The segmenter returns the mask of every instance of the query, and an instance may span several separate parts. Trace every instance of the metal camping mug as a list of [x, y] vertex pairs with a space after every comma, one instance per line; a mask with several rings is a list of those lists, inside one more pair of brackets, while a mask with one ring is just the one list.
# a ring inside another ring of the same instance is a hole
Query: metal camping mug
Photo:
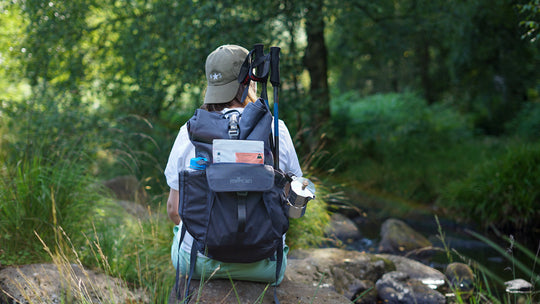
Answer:
[[289, 215], [290, 218], [299, 218], [303, 216], [305, 212], [307, 203], [311, 200], [315, 198], [315, 187], [313, 183], [307, 178], [293, 176], [291, 181], [289, 195], [288, 197]]

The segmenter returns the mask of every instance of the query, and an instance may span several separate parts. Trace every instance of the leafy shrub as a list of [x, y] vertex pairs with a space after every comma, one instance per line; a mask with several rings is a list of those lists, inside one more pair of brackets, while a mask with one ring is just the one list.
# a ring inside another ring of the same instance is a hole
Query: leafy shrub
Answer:
[[330, 137], [334, 140], [326, 163], [348, 179], [357, 181], [360, 187], [370, 191], [425, 203], [431, 203], [437, 198], [439, 189], [451, 179], [462, 176], [464, 171], [481, 155], [483, 149], [477, 149], [479, 145], [473, 142], [473, 129], [468, 119], [453, 109], [443, 104], [428, 105], [424, 100], [412, 93], [396, 94], [379, 94], [362, 98], [352, 91], [334, 97], [332, 104], [333, 123], [338, 131]]
[[339, 137], [344, 139], [357, 153], [352, 153], [356, 160], [359, 154], [377, 159], [400, 156], [411, 157], [438, 149], [445, 148], [450, 144], [471, 138], [472, 132], [470, 123], [461, 115], [450, 108], [440, 104], [428, 106], [424, 100], [411, 93], [399, 94], [379, 94], [359, 99], [355, 94], [347, 93], [337, 99], [333, 112], [333, 120], [340, 131]]
[[536, 102], [537, 103], [529, 102], [531, 103], [526, 103], [516, 117], [516, 118], [506, 125], [507, 132], [527, 140], [531, 140], [538, 141], [540, 134], [540, 103]]
[[459, 215], [462, 219], [476, 222], [486, 226], [493, 225], [502, 229], [522, 229], [526, 227], [538, 227], [537, 220], [540, 214], [540, 145], [518, 145], [510, 148], [504, 156], [481, 164], [464, 179], [449, 184], [437, 204], [446, 209], [449, 215]]

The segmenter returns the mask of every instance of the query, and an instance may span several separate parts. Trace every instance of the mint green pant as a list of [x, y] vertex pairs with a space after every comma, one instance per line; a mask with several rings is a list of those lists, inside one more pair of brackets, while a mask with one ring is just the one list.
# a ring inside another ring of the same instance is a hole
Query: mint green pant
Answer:
[[[203, 279], [216, 278], [240, 280], [260, 282], [271, 283], [275, 286], [276, 276], [276, 260], [272, 261], [268, 258], [257, 262], [249, 263], [225, 263], [200, 255], [197, 258], [193, 279]], [[179, 248], [180, 234], [180, 225], [173, 227], [174, 237], [171, 252], [172, 262], [175, 268], [179, 265], [180, 275], [189, 275], [190, 253]], [[277, 285], [279, 285], [283, 279], [287, 263], [287, 255], [290, 247], [284, 245], [283, 260], [280, 273], [278, 278]]]

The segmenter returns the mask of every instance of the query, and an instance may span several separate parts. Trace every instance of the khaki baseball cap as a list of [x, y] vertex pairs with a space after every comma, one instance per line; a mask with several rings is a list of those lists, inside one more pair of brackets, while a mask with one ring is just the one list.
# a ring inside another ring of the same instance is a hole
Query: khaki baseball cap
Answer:
[[242, 65], [245, 59], [248, 54], [248, 50], [240, 46], [234, 45], [222, 45], [208, 55], [205, 67], [207, 82], [207, 87], [204, 102], [206, 104], [213, 104], [226, 103], [232, 100], [236, 96], [240, 84], [238, 81], [238, 76]]

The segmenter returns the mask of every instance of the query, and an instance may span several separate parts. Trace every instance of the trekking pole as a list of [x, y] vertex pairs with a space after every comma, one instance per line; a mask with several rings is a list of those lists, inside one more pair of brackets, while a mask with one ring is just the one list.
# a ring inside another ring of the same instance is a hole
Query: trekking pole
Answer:
[[238, 78], [238, 82], [243, 85], [245, 86], [245, 88], [242, 95], [241, 102], [243, 105], [247, 96], [249, 89], [251, 79], [249, 74], [250, 74], [252, 55], [253, 51], [252, 51], [250, 52], [249, 52], [244, 61], [241, 67]]
[[262, 87], [261, 96], [265, 101], [267, 104], [268, 102], [267, 87], [267, 79], [268, 75], [266, 74], [265, 76], [264, 65], [264, 48], [263, 44], [255, 44], [254, 47], [255, 62], [256, 64], [255, 68], [256, 72], [255, 73], [257, 77], [260, 77], [260, 82], [262, 82]]
[[279, 65], [279, 61], [280, 47], [270, 47], [270, 60], [271, 70], [270, 81], [272, 85], [273, 89], [274, 105], [274, 150], [274, 168], [279, 169], [279, 119], [278, 96], [278, 91], [280, 84]]
[[262, 83], [262, 89], [261, 96], [264, 100], [268, 107], [267, 84], [268, 76], [270, 69], [270, 56], [264, 54], [264, 46], [261, 44], [255, 44], [253, 51], [253, 57], [250, 68], [249, 72], [249, 76], [251, 80]]

